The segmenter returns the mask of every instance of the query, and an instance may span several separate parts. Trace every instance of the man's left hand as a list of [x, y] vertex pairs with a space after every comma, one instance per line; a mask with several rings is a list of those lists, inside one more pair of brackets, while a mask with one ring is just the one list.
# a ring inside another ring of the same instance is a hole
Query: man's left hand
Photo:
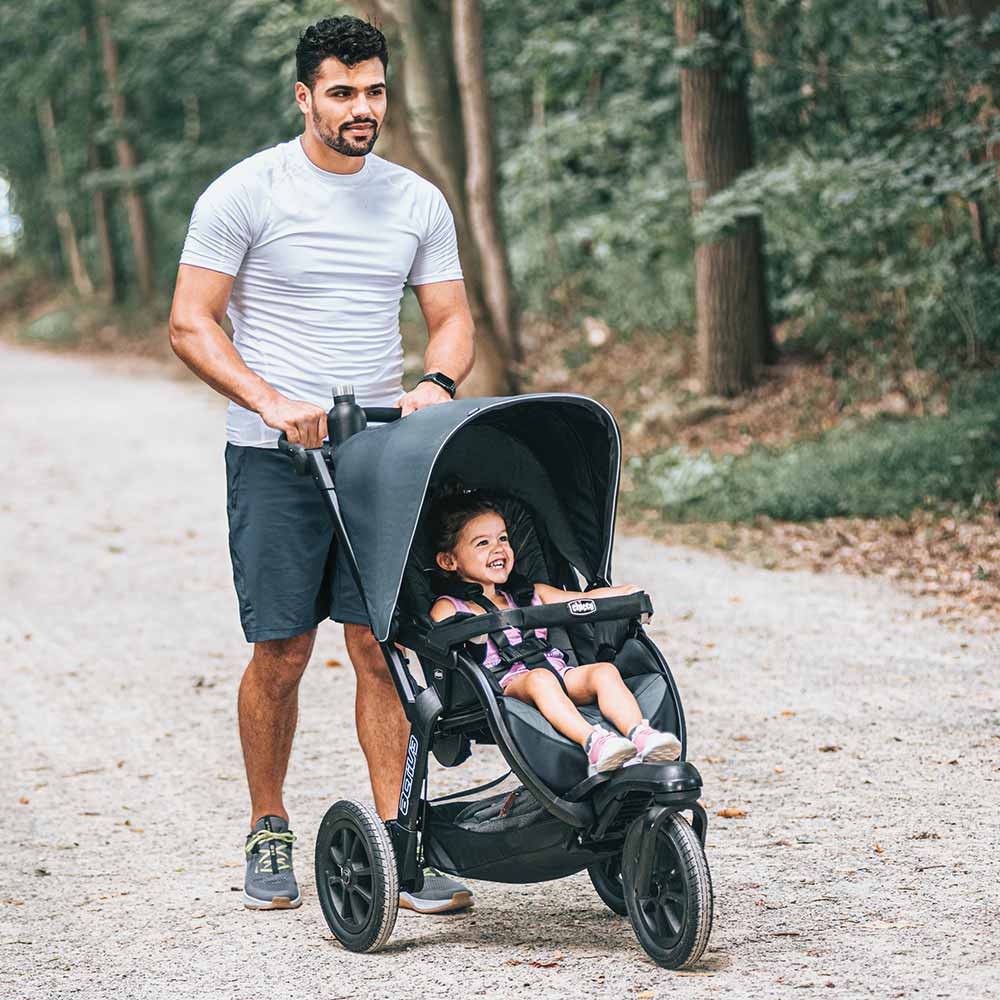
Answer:
[[423, 408], [445, 402], [450, 401], [451, 397], [445, 389], [431, 382], [421, 382], [412, 390], [402, 397], [399, 404], [402, 410], [403, 417]]

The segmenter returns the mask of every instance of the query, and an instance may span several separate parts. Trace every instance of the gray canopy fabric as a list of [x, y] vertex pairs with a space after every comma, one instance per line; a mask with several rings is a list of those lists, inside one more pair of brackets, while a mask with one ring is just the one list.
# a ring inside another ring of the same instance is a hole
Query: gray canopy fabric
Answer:
[[588, 580], [608, 577], [620, 466], [620, 435], [609, 410], [585, 396], [570, 394], [535, 394], [516, 397], [458, 400], [426, 408], [394, 423], [373, 427], [349, 439], [334, 455], [336, 491], [343, 519], [360, 571], [375, 638], [384, 641], [391, 637], [404, 572], [429, 489], [455, 476], [471, 488], [502, 491], [523, 499], [543, 520], [549, 537], [562, 554]]

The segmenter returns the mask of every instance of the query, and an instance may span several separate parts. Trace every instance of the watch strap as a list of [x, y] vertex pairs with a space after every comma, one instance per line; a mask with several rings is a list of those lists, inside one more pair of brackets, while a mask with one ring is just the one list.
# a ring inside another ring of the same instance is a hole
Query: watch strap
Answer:
[[442, 372], [433, 372], [426, 374], [419, 380], [417, 384], [424, 382], [432, 382], [445, 390], [453, 399], [457, 388], [457, 383]]

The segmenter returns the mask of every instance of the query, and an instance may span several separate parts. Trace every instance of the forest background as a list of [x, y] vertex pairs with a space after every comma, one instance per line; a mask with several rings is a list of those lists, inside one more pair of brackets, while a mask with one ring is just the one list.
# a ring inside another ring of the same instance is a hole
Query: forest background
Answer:
[[[305, 24], [342, 12], [373, 18], [390, 36], [390, 115], [376, 151], [429, 177], [445, 191], [454, 212], [482, 350], [473, 386], [480, 391], [573, 389], [607, 401], [622, 423], [626, 448], [625, 511], [645, 531], [721, 546], [766, 563], [883, 572], [940, 599], [938, 612], [953, 618], [1000, 609], [1000, 543], [996, 530], [1000, 435], [1000, 94], [1000, 3], [978, 0], [401, 0], [353, 3], [176, 0], [160, 7], [129, 0], [3, 0], [0, 87], [0, 332], [25, 343], [112, 353], [166, 355], [165, 323], [178, 257], [194, 200], [213, 178], [238, 160], [302, 130], [292, 95], [295, 41]], [[421, 318], [409, 293], [403, 313], [409, 375], [420, 369]]]

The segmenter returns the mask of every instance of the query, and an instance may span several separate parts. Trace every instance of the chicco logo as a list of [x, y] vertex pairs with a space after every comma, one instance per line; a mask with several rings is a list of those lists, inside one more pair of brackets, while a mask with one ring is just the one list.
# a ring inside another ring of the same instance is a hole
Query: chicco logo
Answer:
[[572, 615], [581, 616], [592, 614], [596, 611], [596, 604], [594, 600], [588, 599], [579, 599], [569, 602], [569, 609]]

